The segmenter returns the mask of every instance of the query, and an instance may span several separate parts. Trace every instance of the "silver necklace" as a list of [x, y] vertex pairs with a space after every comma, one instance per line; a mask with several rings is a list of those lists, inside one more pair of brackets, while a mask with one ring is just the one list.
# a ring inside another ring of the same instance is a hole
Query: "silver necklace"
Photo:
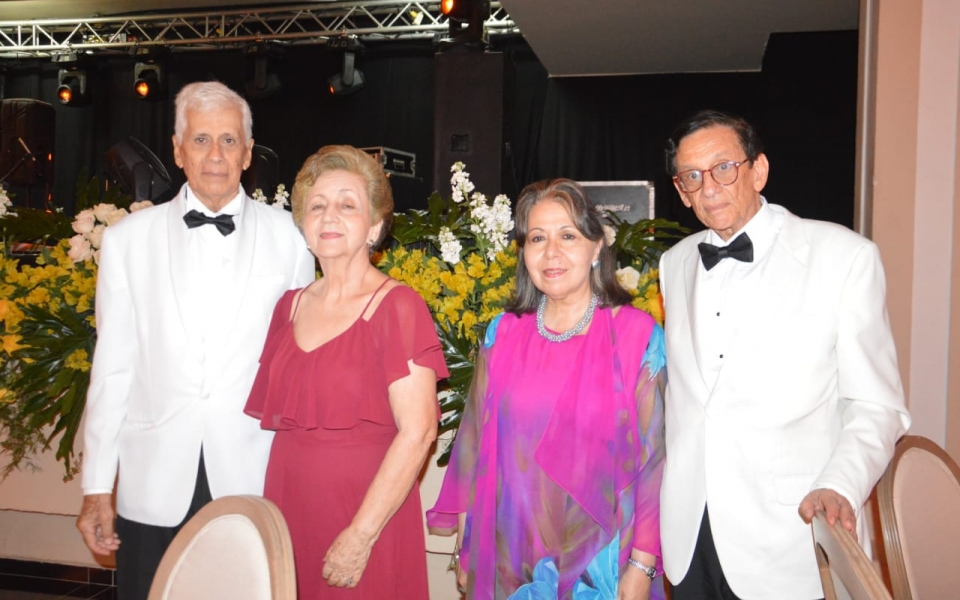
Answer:
[[541, 336], [549, 341], [557, 343], [566, 341], [582, 332], [583, 330], [591, 320], [598, 304], [598, 297], [594, 294], [592, 294], [591, 300], [586, 312], [580, 320], [571, 329], [559, 334], [554, 334], [548, 331], [544, 324], [544, 316], [546, 301], [545, 294], [541, 299], [536, 312], [536, 320], [538, 332]]

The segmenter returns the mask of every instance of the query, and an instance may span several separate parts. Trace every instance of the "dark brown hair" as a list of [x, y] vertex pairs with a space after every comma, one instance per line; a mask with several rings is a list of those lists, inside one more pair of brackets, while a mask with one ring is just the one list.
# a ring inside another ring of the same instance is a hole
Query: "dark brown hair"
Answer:
[[740, 144], [748, 160], [755, 160], [763, 151], [763, 144], [755, 128], [748, 122], [741, 117], [715, 110], [703, 110], [687, 118], [676, 127], [666, 145], [665, 154], [667, 174], [672, 176], [677, 174], [676, 155], [681, 141], [686, 137], [702, 129], [715, 126], [721, 126], [730, 128], [736, 133]]
[[616, 260], [612, 250], [606, 244], [600, 213], [590, 202], [583, 188], [577, 183], [569, 179], [553, 179], [530, 184], [521, 191], [517, 202], [515, 219], [516, 225], [516, 240], [519, 248], [515, 292], [505, 310], [517, 315], [534, 313], [543, 294], [534, 285], [524, 264], [524, 249], [527, 239], [530, 211], [540, 201], [555, 201], [565, 207], [578, 231], [589, 241], [603, 241], [599, 255], [600, 266], [592, 270], [591, 289], [598, 296], [600, 307], [613, 307], [631, 303], [632, 297], [616, 280]]

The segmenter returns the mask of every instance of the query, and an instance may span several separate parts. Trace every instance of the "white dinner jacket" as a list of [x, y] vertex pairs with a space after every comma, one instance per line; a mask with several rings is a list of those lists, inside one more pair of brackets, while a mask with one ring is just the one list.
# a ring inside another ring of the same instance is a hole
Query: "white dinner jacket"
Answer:
[[237, 228], [237, 252], [227, 286], [210, 299], [233, 325], [202, 341], [197, 323], [201, 312], [187, 301], [187, 228], [183, 221], [184, 191], [169, 202], [134, 213], [104, 231], [96, 294], [97, 341], [86, 404], [82, 481], [84, 490], [112, 489], [117, 479], [117, 512], [127, 519], [151, 525], [175, 526], [185, 517], [193, 494], [202, 444], [210, 491], [214, 498], [236, 494], [261, 494], [272, 433], [260, 430], [259, 422], [243, 413], [275, 304], [286, 290], [306, 285], [315, 278], [314, 260], [289, 213], [243, 198], [242, 221]]
[[859, 510], [892, 456], [894, 443], [910, 427], [885, 302], [885, 280], [877, 246], [840, 225], [800, 219], [778, 205], [768, 206], [784, 216], [782, 229], [764, 261], [755, 284], [744, 284], [733, 299], [742, 310], [712, 390], [706, 383], [697, 350], [698, 322], [710, 308], [698, 305], [697, 287], [704, 272], [697, 248], [709, 232], [690, 235], [662, 256], [659, 273], [664, 297], [669, 381], [665, 400], [666, 460], [661, 495], [661, 535], [665, 572], [672, 582], [682, 581], [689, 567], [705, 505], [709, 506], [711, 529], [722, 568], [733, 592], [744, 599], [804, 600], [823, 597], [809, 528], [798, 515], [798, 504], [810, 490], [825, 487], [843, 493]]

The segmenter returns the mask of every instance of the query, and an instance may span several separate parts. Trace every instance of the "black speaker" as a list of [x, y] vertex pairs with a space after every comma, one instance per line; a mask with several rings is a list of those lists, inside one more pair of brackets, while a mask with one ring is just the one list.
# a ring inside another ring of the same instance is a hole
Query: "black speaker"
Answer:
[[247, 195], [252, 196], [254, 191], [258, 188], [272, 202], [277, 187], [280, 182], [279, 171], [279, 158], [276, 152], [269, 148], [259, 145], [254, 145], [252, 149], [252, 156], [250, 165], [241, 177], [241, 184]]
[[52, 185], [55, 117], [54, 109], [50, 104], [34, 99], [4, 99], [0, 104], [0, 180], [8, 185], [27, 186], [38, 184]]
[[491, 197], [503, 191], [505, 161], [504, 156], [505, 133], [508, 129], [505, 120], [505, 61], [503, 53], [493, 52], [446, 51], [435, 55], [434, 173], [433, 185], [445, 198], [450, 195], [450, 168], [457, 161], [463, 162], [477, 190]]

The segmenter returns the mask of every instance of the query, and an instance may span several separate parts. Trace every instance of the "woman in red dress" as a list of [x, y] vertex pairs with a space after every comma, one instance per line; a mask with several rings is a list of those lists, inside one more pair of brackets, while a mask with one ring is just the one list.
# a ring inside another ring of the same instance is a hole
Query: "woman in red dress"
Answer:
[[424, 301], [411, 289], [379, 272], [370, 262], [370, 252], [383, 240], [390, 225], [393, 204], [390, 186], [378, 162], [363, 152], [348, 146], [326, 146], [308, 159], [298, 174], [292, 193], [292, 216], [320, 264], [323, 277], [304, 289], [287, 292], [277, 304], [246, 411], [260, 420], [263, 428], [276, 430], [267, 471], [264, 495], [279, 506], [287, 521], [293, 542], [300, 600], [424, 599], [428, 597], [424, 539], [417, 477], [436, 434], [439, 413], [435, 381], [448, 375], [431, 315]]

